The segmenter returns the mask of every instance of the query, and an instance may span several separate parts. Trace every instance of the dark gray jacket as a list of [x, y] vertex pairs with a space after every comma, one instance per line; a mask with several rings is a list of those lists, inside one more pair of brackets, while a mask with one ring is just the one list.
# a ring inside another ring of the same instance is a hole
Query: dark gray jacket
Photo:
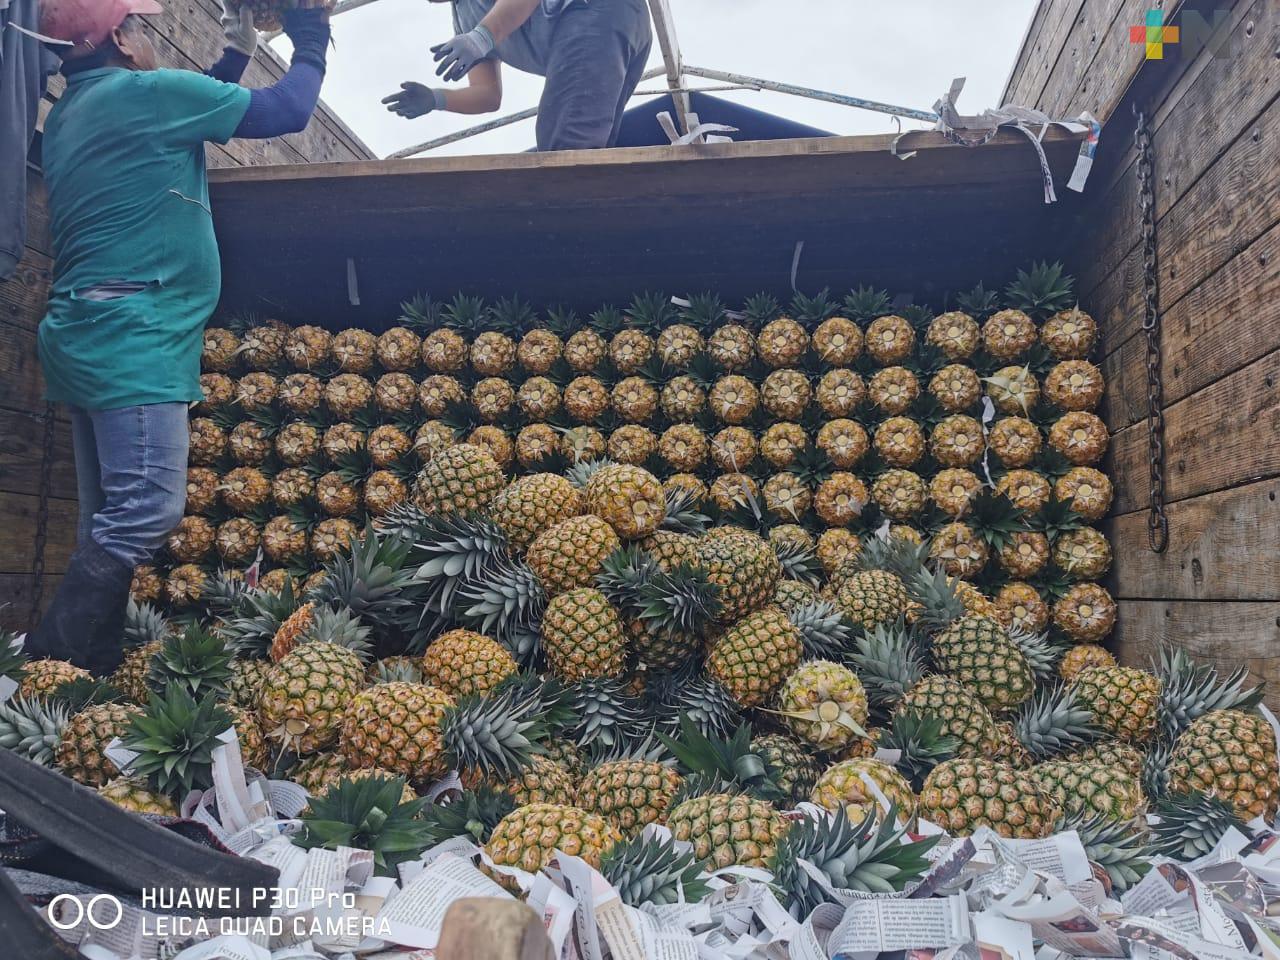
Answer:
[[38, 25], [37, 0], [0, 0], [0, 281], [11, 277], [23, 252], [26, 228], [26, 161], [38, 114], [39, 101], [45, 90], [48, 75], [58, 68], [59, 58], [33, 38], [15, 29], [9, 29], [12, 24], [34, 31]]

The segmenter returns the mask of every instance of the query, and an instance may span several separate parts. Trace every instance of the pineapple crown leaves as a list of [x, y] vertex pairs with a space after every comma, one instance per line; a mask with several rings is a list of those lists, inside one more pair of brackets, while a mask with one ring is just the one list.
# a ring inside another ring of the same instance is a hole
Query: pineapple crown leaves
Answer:
[[919, 304], [907, 304], [901, 310], [901, 316], [905, 319], [918, 331], [925, 331], [934, 317], [934, 313], [927, 305]]
[[191, 624], [181, 633], [168, 637], [150, 662], [147, 683], [152, 690], [159, 692], [173, 685], [179, 686], [197, 698], [210, 694], [216, 697], [225, 696], [232, 673], [231, 663], [235, 652], [223, 637], [204, 629], [198, 624]]
[[723, 780], [763, 800], [782, 800], [785, 794], [773, 779], [764, 760], [751, 746], [751, 726], [743, 722], [729, 738], [706, 736], [688, 716], [680, 716], [678, 737], [673, 737], [658, 732], [658, 737], [675, 758], [682, 772], [690, 774], [702, 774]]
[[882, 713], [890, 712], [927, 673], [926, 656], [917, 637], [902, 620], [889, 624], [880, 624], [856, 637], [848, 660], [860, 678], [872, 707]]
[[900, 537], [884, 537], [871, 536], [863, 538], [862, 547], [857, 559], [857, 565], [860, 570], [884, 570], [895, 574], [906, 583], [911, 581], [924, 566], [924, 560], [928, 552], [928, 544], [917, 544]]
[[1174, 742], [1158, 736], [1148, 747], [1143, 759], [1141, 774], [1141, 780], [1144, 793], [1154, 801], [1163, 798], [1168, 794], [1169, 780], [1168, 768]]
[[800, 634], [806, 659], [835, 661], [841, 662], [849, 658], [856, 629], [852, 621], [831, 602], [824, 599], [798, 606], [788, 613], [788, 618]]
[[415, 579], [429, 588], [434, 609], [447, 610], [452, 607], [454, 592], [460, 584], [481, 579], [493, 566], [509, 561], [508, 542], [505, 533], [492, 521], [480, 515], [451, 515], [429, 516], [423, 515], [410, 531], [413, 545], [408, 557], [409, 566], [416, 564]]
[[1019, 270], [1015, 280], [1005, 289], [1005, 301], [1011, 307], [1021, 310], [1036, 319], [1042, 319], [1069, 307], [1074, 303], [1073, 287], [1075, 281], [1069, 276], [1065, 275], [1062, 263], [1037, 262], [1032, 264], [1030, 270]]
[[0, 628], [0, 676], [7, 677], [15, 682], [20, 684], [26, 674], [26, 665], [28, 661], [20, 643], [20, 635], [12, 631]]
[[667, 325], [676, 317], [677, 311], [667, 295], [661, 292], [651, 291], [637, 295], [626, 310], [626, 318], [644, 332], [655, 332]]
[[836, 305], [831, 301], [829, 288], [824, 288], [812, 297], [797, 291], [791, 302], [790, 308], [792, 316], [808, 329], [813, 329], [836, 312]]
[[844, 307], [854, 319], [865, 323], [889, 313], [892, 308], [891, 301], [887, 292], [883, 290], [877, 290], [869, 286], [860, 286], [848, 294], [844, 299]]
[[665, 490], [666, 513], [660, 529], [671, 531], [699, 535], [704, 534], [711, 522], [711, 517], [701, 510], [701, 498], [694, 492], [685, 488], [673, 486]]
[[951, 623], [965, 616], [967, 612], [959, 593], [957, 583], [941, 569], [922, 567], [906, 582], [910, 596], [921, 607], [916, 623], [932, 633], [943, 629]]
[[992, 549], [998, 550], [1007, 544], [1014, 533], [1028, 530], [1025, 515], [1007, 496], [984, 490], [970, 500], [969, 508], [964, 517]]
[[376, 875], [395, 877], [397, 865], [417, 858], [433, 842], [432, 826], [418, 817], [428, 802], [425, 798], [402, 803], [405, 781], [400, 778], [370, 776], [365, 778], [340, 780], [323, 795], [311, 798], [308, 811], [302, 816], [302, 829], [292, 842], [305, 849], [319, 848], [335, 850], [344, 847], [372, 851]]
[[1231, 804], [1215, 796], [1197, 792], [1189, 794], [1168, 795], [1157, 804], [1154, 811], [1157, 818], [1150, 826], [1152, 837], [1150, 851], [1152, 855], [1164, 856], [1184, 862], [1204, 856], [1211, 852], [1228, 829], [1233, 827], [1246, 836], [1252, 836], [1252, 832], [1237, 817]]
[[610, 339], [624, 328], [626, 319], [621, 310], [611, 305], [606, 305], [590, 314], [590, 328], [595, 331], [598, 335], [606, 340]]
[[1011, 627], [1006, 631], [1009, 638], [1022, 653], [1030, 666], [1037, 683], [1042, 684], [1049, 683], [1058, 677], [1058, 667], [1067, 650], [1067, 645], [1055, 641], [1047, 631], [1036, 633]]
[[278, 593], [260, 588], [246, 591], [238, 601], [236, 614], [221, 621], [216, 625], [216, 630], [226, 643], [238, 656], [261, 657], [266, 655], [273, 638], [283, 621], [297, 609], [298, 603], [291, 581], [286, 579], [283, 589]]
[[554, 334], [562, 340], [566, 340], [582, 327], [582, 322], [576, 311], [565, 305], [557, 304], [548, 307], [545, 328]]
[[54, 752], [70, 714], [67, 704], [59, 700], [45, 700], [20, 696], [0, 704], [0, 747], [11, 750], [28, 759], [45, 766], [52, 765]]
[[144, 712], [132, 718], [123, 740], [123, 746], [137, 754], [130, 768], [130, 774], [145, 777], [156, 792], [180, 799], [193, 789], [202, 789], [212, 786], [213, 750], [220, 745], [219, 735], [234, 725], [232, 715], [209, 693], [197, 702], [183, 686], [174, 683], [163, 694], [153, 694]]
[[679, 849], [673, 838], [655, 839], [641, 833], [611, 848], [601, 859], [601, 875], [618, 891], [623, 903], [637, 908], [647, 903], [657, 905], [698, 902], [711, 892], [703, 871], [691, 850]]
[[595, 584], [611, 603], [627, 617], [641, 620], [650, 634], [699, 634], [715, 622], [722, 610], [718, 585], [711, 583], [704, 568], [682, 562], [669, 572], [663, 570], [649, 554], [637, 546], [628, 545], [618, 549], [605, 560]]
[[121, 691], [103, 679], [80, 677], [63, 683], [57, 686], [50, 695], [50, 699], [65, 703], [71, 713], [76, 713], [89, 706], [121, 702], [125, 699]]
[[1098, 738], [1100, 730], [1095, 726], [1092, 711], [1080, 705], [1075, 687], [1059, 685], [1039, 687], [1031, 698], [1020, 707], [1013, 721], [1015, 736], [1037, 761], [1050, 759], [1089, 743]]
[[1164, 643], [1152, 663], [1152, 670], [1162, 681], [1160, 711], [1163, 736], [1172, 742], [1198, 718], [1214, 710], [1234, 709], [1250, 711], [1261, 702], [1264, 691], [1263, 685], [1246, 686], [1250, 671], [1245, 667], [1239, 667], [1223, 681], [1211, 665], [1196, 662], [1182, 649]]
[[999, 307], [999, 297], [996, 291], [987, 290], [981, 282], [973, 288], [956, 296], [956, 302], [958, 309], [968, 314], [976, 320], [981, 321], [996, 311]]
[[647, 723], [621, 729], [622, 736], [612, 744], [606, 745], [599, 741], [592, 744], [586, 751], [588, 764], [592, 767], [605, 763], [621, 761], [646, 761], [671, 765], [675, 761], [663, 744], [656, 737], [658, 730], [658, 720], [652, 720]]
[[709, 292], [688, 295], [688, 306], [680, 310], [680, 320], [702, 333], [711, 330], [725, 319], [727, 311], [723, 302], [717, 294]]
[[349, 553], [341, 554], [325, 566], [326, 575], [311, 597], [317, 602], [348, 607], [363, 621], [374, 628], [398, 623], [412, 608], [416, 599], [413, 589], [419, 585], [414, 572], [406, 567], [413, 544], [411, 540], [391, 534], [380, 534], [369, 522], [362, 536], [354, 539]]
[[606, 467], [615, 465], [616, 461], [606, 458], [592, 458], [594, 459], [580, 460], [566, 471], [565, 475], [578, 489], [585, 489], [591, 478], [600, 470]]
[[536, 704], [536, 711], [551, 736], [557, 736], [573, 727], [579, 716], [571, 704], [570, 691], [553, 676], [539, 674], [530, 670], [523, 670], [509, 675], [494, 690], [494, 695], [508, 695], [517, 703], [530, 702]]
[[774, 551], [782, 565], [783, 577], [815, 587], [820, 584], [822, 577], [822, 567], [815, 551], [802, 543], [788, 541], [780, 544], [774, 544]]
[[777, 318], [781, 312], [781, 308], [777, 299], [768, 293], [762, 292], [746, 299], [742, 312], [746, 320], [757, 329]]
[[441, 319], [444, 324], [464, 335], [474, 336], [486, 329], [491, 318], [490, 311], [483, 298], [476, 296], [469, 296], [459, 293], [441, 310]]
[[613, 679], [593, 678], [580, 681], [566, 688], [566, 702], [573, 713], [576, 722], [563, 732], [577, 745], [584, 748], [591, 748], [598, 743], [605, 748], [630, 737], [639, 729], [648, 730], [641, 701], [630, 693], [621, 681]]
[[1151, 868], [1150, 853], [1144, 829], [1132, 822], [1116, 820], [1101, 816], [1061, 818], [1054, 833], [1076, 830], [1089, 861], [1102, 868], [1107, 874], [1113, 893], [1123, 893], [1135, 886]]
[[527, 767], [534, 755], [542, 753], [541, 741], [547, 738], [548, 728], [537, 701], [518, 701], [512, 691], [487, 696], [471, 695], [459, 699], [458, 703], [446, 713], [440, 728], [445, 751], [455, 767], [464, 771], [475, 771], [487, 777], [509, 779]]
[[465, 791], [450, 803], [429, 805], [422, 811], [421, 820], [428, 828], [427, 833], [428, 845], [434, 845], [456, 837], [465, 837], [477, 844], [485, 844], [498, 823], [516, 808], [515, 800], [506, 792], [483, 785], [474, 790]]
[[802, 861], [824, 875], [831, 888], [871, 894], [899, 893], [923, 876], [931, 864], [926, 855], [941, 837], [937, 835], [916, 841], [905, 840], [905, 829], [897, 825], [898, 806], [892, 805], [881, 820], [872, 812], [856, 824], [850, 821], [843, 807], [822, 818], [807, 818], [795, 822], [781, 841], [769, 866], [786, 907], [796, 917], [806, 917], [818, 906], [831, 900], [825, 885], [819, 882], [801, 865]]
[[400, 304], [401, 315], [399, 319], [400, 323], [410, 328], [431, 329], [440, 326], [442, 310], [441, 305], [432, 300], [430, 295], [420, 293]]
[[513, 336], [518, 336], [533, 328], [537, 320], [536, 312], [528, 302], [521, 300], [516, 294], [509, 297], [499, 298], [493, 305], [490, 312], [496, 329]]
[[372, 629], [366, 625], [347, 607], [328, 604], [317, 604], [313, 609], [311, 622], [298, 642], [327, 642], [351, 651], [364, 662], [369, 662], [373, 656]]
[[372, 668], [372, 679], [375, 684], [398, 682], [423, 683], [424, 674], [416, 659], [398, 658], [390, 661], [385, 659], [376, 661]]
[[1079, 529], [1085, 525], [1083, 518], [1072, 507], [1070, 500], [1063, 500], [1052, 496], [1042, 509], [1029, 520], [1029, 527], [1045, 534], [1052, 545], [1064, 533]]
[[457, 591], [458, 607], [454, 614], [461, 624], [510, 645], [510, 639], [514, 632], [533, 629], [540, 621], [548, 599], [544, 587], [530, 568], [522, 562], [506, 559], [493, 563], [481, 579], [464, 581]]
[[647, 716], [667, 732], [676, 732], [682, 717], [686, 718], [704, 735], [710, 737], [723, 737], [740, 722], [741, 709], [719, 682], [703, 673], [695, 661], [688, 661], [676, 670], [648, 677], [643, 693], [642, 701]]
[[[139, 646], [163, 639], [169, 634], [170, 627], [167, 619], [156, 607], [146, 602], [139, 603], [130, 598], [126, 608], [124, 631], [124, 639], [129, 646]], [[235, 584], [236, 588], [228, 593], [234, 604], [245, 591], [243, 581], [230, 579], [220, 572], [216, 579], [229, 584]], [[4, 638], [0, 636], [0, 646]], [[221, 596], [229, 596], [226, 592]]]
[[895, 713], [889, 725], [880, 730], [877, 743], [879, 749], [897, 751], [899, 756], [895, 766], [910, 782], [914, 791], [919, 792], [927, 775], [939, 764], [953, 758], [960, 745], [958, 737], [942, 735], [942, 720], [930, 712], [909, 708]]

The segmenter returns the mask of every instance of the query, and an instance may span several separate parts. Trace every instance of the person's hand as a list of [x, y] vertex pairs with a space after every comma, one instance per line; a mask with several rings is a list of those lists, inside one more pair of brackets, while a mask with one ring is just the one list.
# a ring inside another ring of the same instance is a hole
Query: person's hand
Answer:
[[468, 33], [459, 35], [446, 42], [430, 48], [435, 61], [439, 63], [436, 74], [451, 82], [462, 78], [479, 62], [492, 53], [495, 47], [493, 36], [485, 26], [479, 25]]
[[405, 118], [414, 118], [422, 116], [443, 106], [442, 99], [438, 92], [419, 83], [413, 82], [402, 82], [400, 91], [383, 98], [381, 102], [386, 105], [388, 110]]
[[223, 12], [220, 19], [227, 47], [252, 58], [256, 49], [258, 36], [255, 28], [252, 8], [248, 3], [238, 4], [231, 0], [222, 0]]

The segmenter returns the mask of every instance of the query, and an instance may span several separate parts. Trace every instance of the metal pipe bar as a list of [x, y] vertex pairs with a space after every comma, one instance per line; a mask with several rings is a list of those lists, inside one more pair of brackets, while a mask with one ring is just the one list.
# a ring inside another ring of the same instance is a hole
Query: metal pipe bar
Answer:
[[759, 92], [761, 88], [753, 85], [733, 84], [699, 87], [683, 87], [678, 91], [662, 88], [642, 91], [638, 90], [633, 93], [632, 97], [645, 96], [661, 96], [676, 92], [690, 93], [699, 92], [711, 92], [745, 90]]
[[687, 75], [729, 83], [753, 86], [765, 90], [908, 118], [935, 123], [939, 118], [935, 112], [913, 109], [815, 89], [763, 79], [731, 72], [684, 65], [683, 72]]
[[681, 91], [685, 84], [682, 55], [680, 50], [674, 18], [667, 0], [647, 0], [663, 60], [668, 88], [671, 93], [675, 109], [678, 133], [687, 133], [690, 128], [691, 103], [687, 92]]

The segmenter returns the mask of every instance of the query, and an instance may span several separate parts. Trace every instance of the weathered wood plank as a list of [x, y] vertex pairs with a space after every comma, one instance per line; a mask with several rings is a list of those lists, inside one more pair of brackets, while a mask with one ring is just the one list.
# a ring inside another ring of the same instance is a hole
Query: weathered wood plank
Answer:
[[[21, 574], [0, 574], [0, 628], [21, 632], [27, 631], [32, 625], [27, 622], [30, 608], [32, 583], [30, 576]], [[47, 609], [61, 579], [61, 575], [47, 575], [43, 578], [44, 584], [41, 609]]]
[[42, 411], [44, 406], [43, 394], [44, 383], [36, 351], [36, 337], [33, 329], [0, 322], [0, 407], [23, 411]]
[[1122, 663], [1145, 668], [1158, 652], [1161, 643], [1172, 643], [1187, 650], [1194, 657], [1210, 662], [1225, 676], [1242, 666], [1249, 668], [1252, 682], [1265, 682], [1268, 688], [1267, 703], [1274, 708], [1280, 705], [1280, 602], [1221, 602], [1120, 600], [1117, 626], [1112, 641]]
[[[1280, 349], [1168, 407], [1165, 412], [1166, 481], [1167, 501], [1172, 502], [1280, 474], [1280, 376]], [[1145, 421], [1120, 431], [1112, 438], [1109, 469], [1116, 483], [1115, 513], [1123, 514], [1144, 508], [1147, 501], [1147, 438]]]
[[[38, 499], [35, 495], [6, 494], [0, 497], [0, 574], [22, 574], [30, 571], [33, 556]], [[75, 501], [50, 498], [49, 505], [48, 540], [45, 554], [46, 570], [53, 575], [64, 571], [74, 546], [78, 509]]]
[[[1039, 108], [1053, 117], [1075, 116], [1082, 110], [1089, 95], [1096, 88], [1105, 92], [1124, 87], [1142, 60], [1130, 55], [1132, 48], [1128, 41], [1127, 24], [1136, 21], [1150, 4], [1150, 0], [1090, 0], [1084, 4], [1063, 45], [1062, 51], [1049, 75], [1039, 99]], [[1099, 111], [1093, 115], [1105, 123], [1110, 117], [1110, 112]], [[1124, 35], [1117, 33], [1123, 27]], [[1131, 65], [1129, 73], [1123, 71]]]
[[52, 262], [48, 256], [28, 246], [14, 276], [5, 281], [0, 281], [0, 320], [33, 331], [44, 313], [52, 271]]
[[[0, 409], [0, 436], [4, 436], [4, 443], [0, 445], [0, 495], [11, 493], [37, 494], [40, 487], [44, 432], [43, 410], [24, 412]], [[50, 488], [51, 495], [67, 499], [75, 499], [77, 492], [69, 422], [57, 419], [54, 434], [55, 439]]]
[[1280, 597], [1280, 511], [1280, 483], [1275, 478], [1172, 503], [1167, 510], [1171, 540], [1163, 555], [1150, 552], [1147, 542], [1147, 512], [1143, 510], [1110, 518], [1107, 531], [1117, 558], [1110, 585], [1116, 595], [1127, 599], [1272, 600]]
[[1029, 106], [1038, 106], [1050, 74], [1063, 52], [1066, 40], [1073, 28], [1083, 16], [1083, 8], [1088, 0], [1043, 0], [1038, 6], [1030, 29], [1021, 49], [1011, 77], [1005, 89], [1001, 102]]

